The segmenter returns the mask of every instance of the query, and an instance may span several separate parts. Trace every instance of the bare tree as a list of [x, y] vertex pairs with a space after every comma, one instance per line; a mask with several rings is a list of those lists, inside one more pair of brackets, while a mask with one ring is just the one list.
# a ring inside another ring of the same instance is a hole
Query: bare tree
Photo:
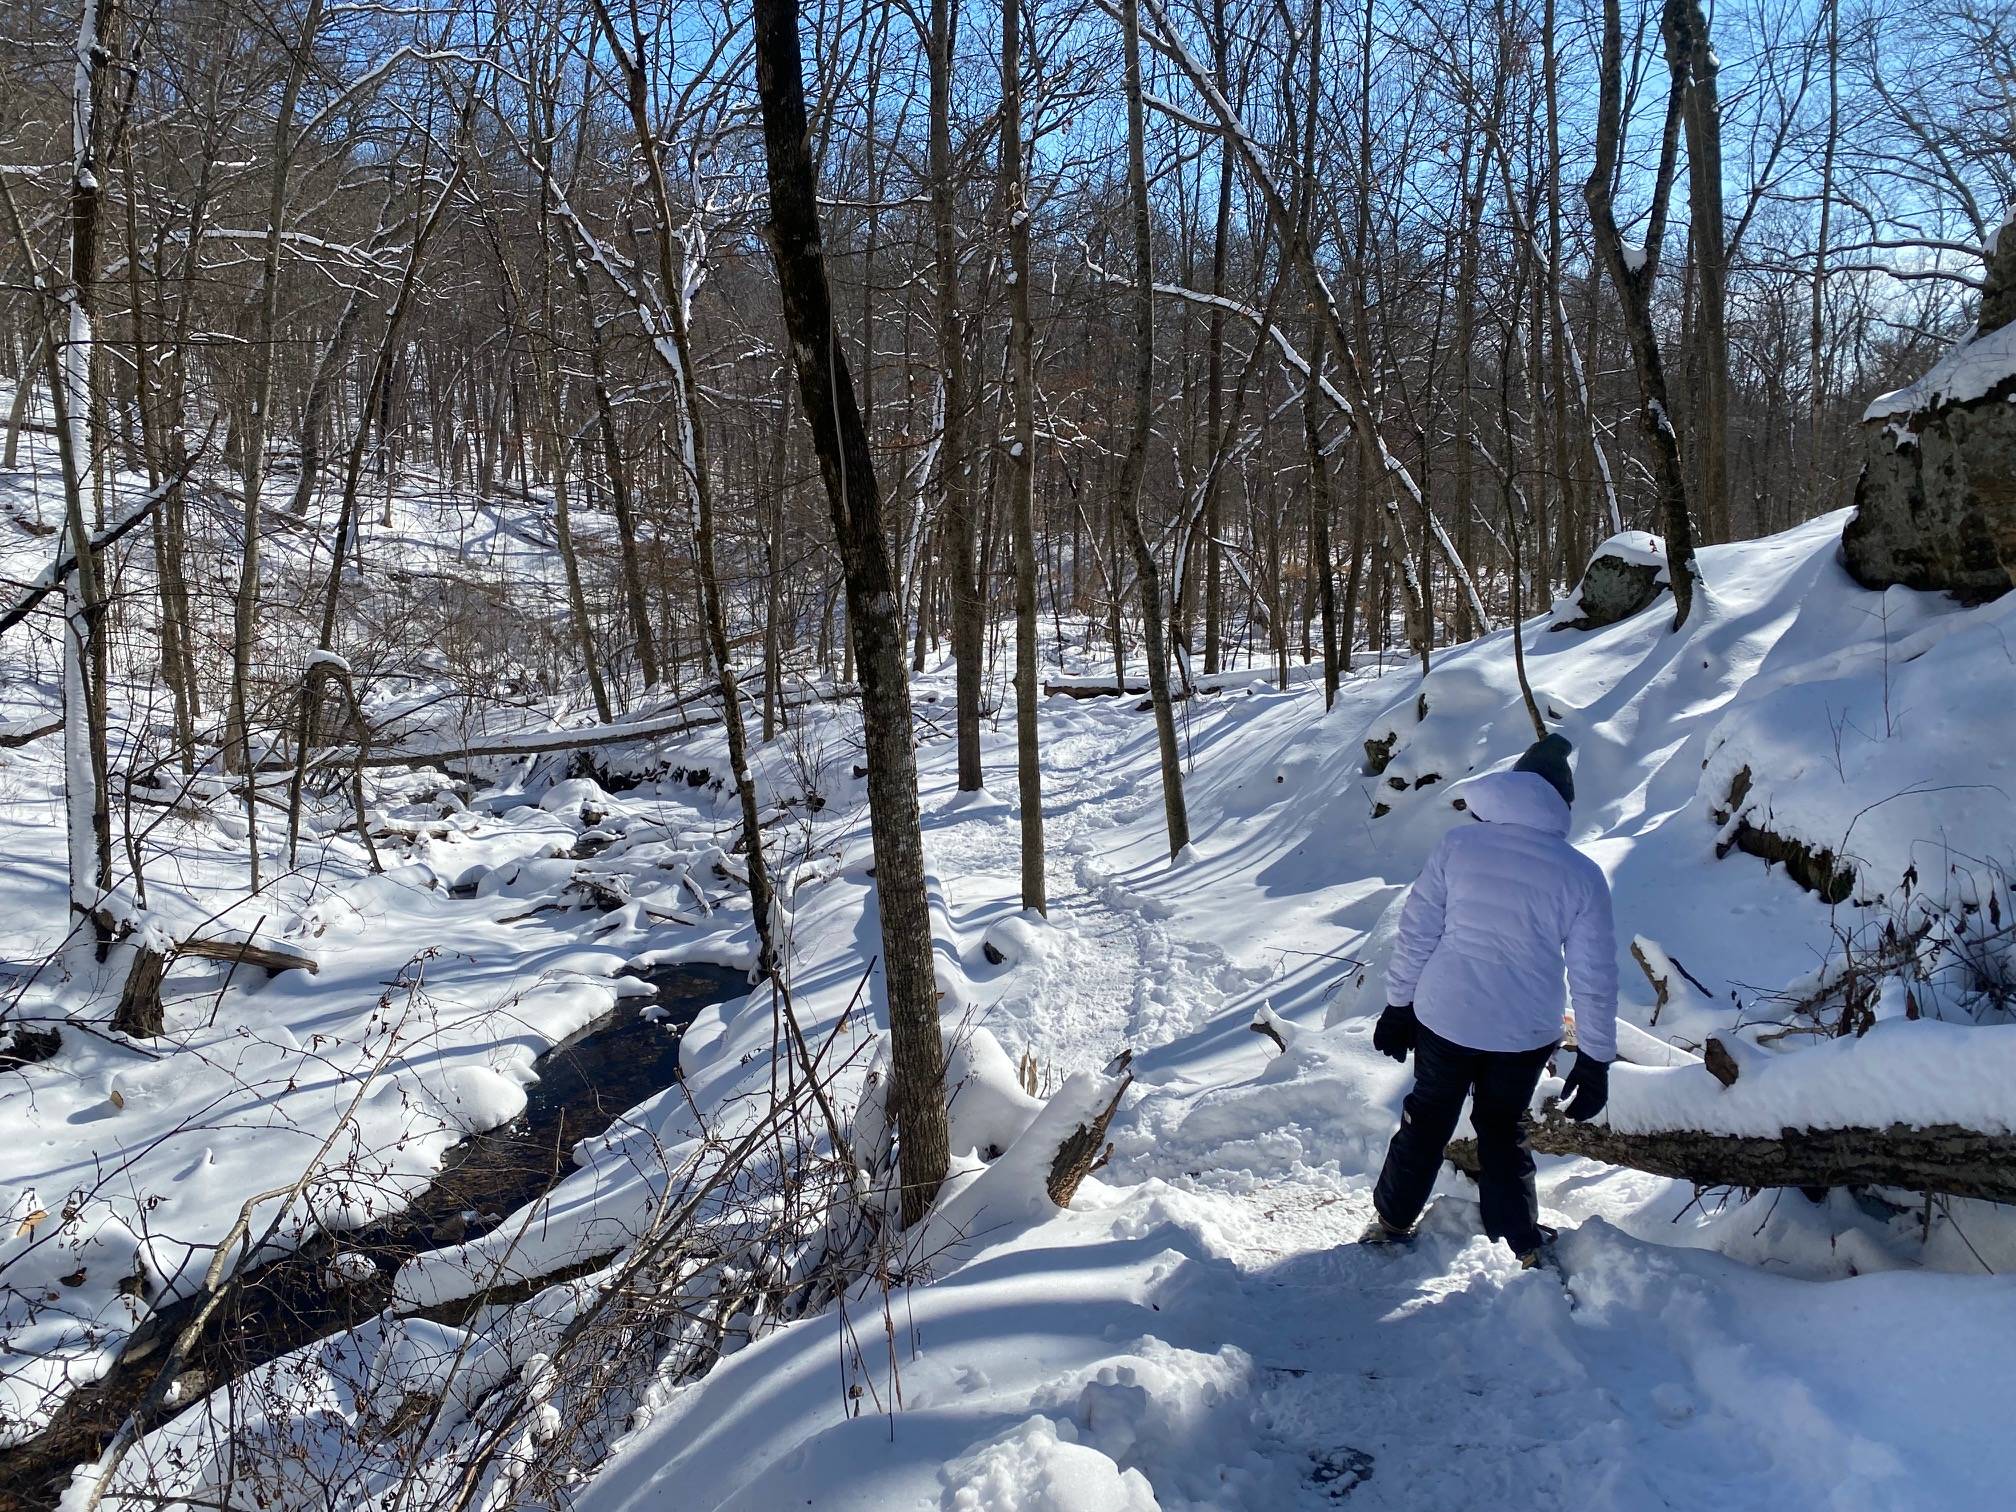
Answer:
[[1659, 506], [1676, 609], [1675, 629], [1684, 624], [1692, 608], [1697, 579], [1687, 485], [1653, 317], [1653, 302], [1684, 103], [1683, 58], [1673, 61], [1674, 73], [1643, 244], [1628, 246], [1614, 211], [1614, 187], [1624, 135], [1624, 84], [1620, 0], [1604, 0], [1595, 156], [1583, 193], [1591, 218], [1598, 256], [1622, 306], [1626, 334], [1639, 384], [1641, 425], [1654, 455], [1659, 489]]
[[938, 348], [944, 400], [943, 433], [937, 456], [946, 537], [939, 566], [950, 588], [955, 679], [958, 786], [964, 792], [981, 788], [980, 725], [984, 613], [979, 577], [971, 437], [972, 402], [968, 387], [955, 217], [956, 181], [951, 142], [953, 52], [957, 34], [957, 0], [930, 0], [929, 190], [932, 210]]
[[1168, 849], [1173, 857], [1190, 843], [1188, 815], [1183, 793], [1183, 773], [1168, 677], [1168, 656], [1160, 569], [1142, 526], [1140, 498], [1153, 422], [1154, 288], [1150, 204], [1148, 195], [1140, 33], [1137, 0], [1123, 0], [1122, 17], [1128, 124], [1128, 175], [1134, 263], [1136, 335], [1133, 426], [1114, 505], [1128, 535], [1140, 594], [1148, 685], [1156, 724]]
[[1033, 331], [1030, 309], [1030, 210], [1022, 138], [1021, 0], [1002, 0], [1000, 190], [1008, 251], [1009, 350], [1007, 364], [1010, 418], [1007, 471], [1014, 565], [1016, 734], [1021, 834], [1021, 903], [1024, 908], [1047, 913], [1039, 728], [1038, 560], [1036, 555], [1034, 482], [1035, 454]]
[[913, 1223], [927, 1211], [949, 1167], [942, 1042], [924, 869], [903, 629], [872, 456], [834, 321], [819, 222], [815, 172], [809, 145], [796, 0], [757, 0], [755, 11], [757, 72], [768, 170], [770, 213], [767, 235], [777, 270], [786, 325], [845, 572], [849, 623], [860, 681], [871, 818], [892, 1051], [890, 1102], [898, 1132], [904, 1222]]

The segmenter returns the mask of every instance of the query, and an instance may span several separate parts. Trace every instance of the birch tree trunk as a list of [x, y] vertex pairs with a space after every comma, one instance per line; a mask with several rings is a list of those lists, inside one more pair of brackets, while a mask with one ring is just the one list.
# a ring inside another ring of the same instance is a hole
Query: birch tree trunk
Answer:
[[[105, 601], [85, 501], [93, 460], [94, 289], [106, 159], [107, 70], [119, 18], [115, 0], [84, 0], [77, 38], [72, 102], [73, 158], [68, 203], [70, 228], [69, 267], [56, 299], [65, 316], [65, 333], [45, 335], [65, 506], [60, 549], [69, 551], [74, 565], [63, 576], [63, 753], [70, 910], [75, 921], [92, 920], [102, 950], [108, 922], [98, 909], [112, 881], [105, 690], [108, 667], [102, 629]], [[24, 225], [13, 215], [25, 256], [35, 257]]]

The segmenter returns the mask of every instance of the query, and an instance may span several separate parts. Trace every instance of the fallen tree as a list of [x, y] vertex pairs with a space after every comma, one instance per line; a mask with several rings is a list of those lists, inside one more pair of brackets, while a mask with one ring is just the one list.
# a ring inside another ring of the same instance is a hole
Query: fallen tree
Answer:
[[[2016, 1204], [2016, 1133], [1970, 1127], [1960, 1122], [1890, 1122], [1840, 1127], [1780, 1127], [1775, 1133], [1722, 1131], [1688, 1126], [1623, 1130], [1604, 1120], [1580, 1123], [1563, 1118], [1550, 1098], [1539, 1115], [1523, 1121], [1528, 1143], [1536, 1153], [1580, 1157], [1689, 1182], [1698, 1187], [1791, 1188], [1814, 1191], [1840, 1187], [1884, 1187]], [[1735, 1086], [1773, 1088], [1772, 1071], [1784, 1062], [1730, 1033], [1710, 1036], [1699, 1059], [1619, 1019], [1618, 1061], [1661, 1076], [1700, 1077], [1704, 1090], [1712, 1080], [1726, 1096]], [[1295, 1032], [1264, 1007], [1248, 1027], [1285, 1054]], [[1446, 1147], [1447, 1161], [1474, 1178], [1481, 1168], [1475, 1139], [1459, 1137]]]
[[[1881, 1186], [2007, 1203], [2016, 1201], [2016, 1135], [1990, 1133], [1949, 1125], [1784, 1130], [1775, 1138], [1677, 1130], [1624, 1133], [1596, 1123], [1575, 1123], [1564, 1118], [1549, 1105], [1542, 1117], [1526, 1121], [1529, 1144], [1538, 1153], [1588, 1158], [1710, 1187], [1794, 1187], [1804, 1189]], [[1446, 1153], [1450, 1163], [1474, 1177], [1480, 1168], [1474, 1139], [1453, 1140]]]
[[319, 972], [319, 963], [311, 956], [276, 945], [257, 944], [250, 938], [212, 937], [173, 941], [157, 932], [143, 931], [137, 939], [111, 1027], [132, 1037], [149, 1038], [165, 1033], [165, 1010], [161, 995], [167, 972], [178, 958], [203, 958], [236, 967], [248, 965], [264, 969], [269, 976], [288, 970], [303, 970], [312, 975]]
[[[718, 694], [709, 689], [677, 701], [670, 712], [629, 720], [570, 727], [536, 726], [433, 739], [429, 744], [395, 744], [399, 737], [380, 732], [362, 752], [353, 744], [317, 748], [309, 758], [309, 770], [345, 765], [366, 767], [437, 766], [478, 758], [503, 758], [554, 754], [684, 734], [721, 723]], [[783, 700], [782, 707], [788, 712], [822, 703], [844, 702], [858, 691], [849, 683], [829, 691], [819, 691]], [[290, 770], [291, 758], [259, 762], [259, 771]]]
[[[1684, 1127], [1623, 1131], [1602, 1122], [1577, 1123], [1561, 1117], [1550, 1100], [1539, 1117], [1526, 1120], [1528, 1140], [1535, 1152], [1588, 1158], [1710, 1187], [1792, 1187], [1815, 1190], [1837, 1187], [1884, 1186], [1999, 1202], [2016, 1202], [2016, 1134], [1985, 1131], [1950, 1122], [1828, 1127], [1783, 1127], [1775, 1135]], [[1746, 1065], [1765, 1075], [1776, 1062], [1732, 1034], [1710, 1036], [1700, 1065], [1725, 1090], [1737, 1086]], [[1479, 1168], [1475, 1140], [1453, 1140], [1447, 1151], [1451, 1163], [1474, 1176]]]

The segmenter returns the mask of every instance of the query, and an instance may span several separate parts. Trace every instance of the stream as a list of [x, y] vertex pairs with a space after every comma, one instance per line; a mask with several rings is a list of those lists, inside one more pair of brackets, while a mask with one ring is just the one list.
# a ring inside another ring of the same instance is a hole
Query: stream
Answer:
[[[706, 1006], [742, 996], [749, 989], [742, 969], [681, 962], [624, 973], [652, 983], [665, 1016], [654, 1022], [639, 1012], [647, 1000], [632, 997], [539, 1057], [524, 1112], [513, 1122], [469, 1137], [450, 1149], [434, 1182], [406, 1208], [365, 1228], [316, 1238], [284, 1255], [255, 1265], [211, 1318], [185, 1366], [177, 1400], [185, 1404], [259, 1365], [373, 1318], [391, 1302], [393, 1276], [404, 1261], [422, 1252], [478, 1237], [554, 1187], [573, 1167], [572, 1146], [607, 1130], [622, 1114], [677, 1081], [678, 1046], [684, 1030]], [[42, 1433], [0, 1455], [0, 1512], [39, 1512], [56, 1506], [75, 1466], [95, 1458], [153, 1383], [173, 1339], [197, 1305], [192, 1297], [150, 1316], [107, 1376], [69, 1396]], [[355, 1274], [332, 1286], [330, 1261], [339, 1253], [369, 1259], [371, 1274], [350, 1262]]]

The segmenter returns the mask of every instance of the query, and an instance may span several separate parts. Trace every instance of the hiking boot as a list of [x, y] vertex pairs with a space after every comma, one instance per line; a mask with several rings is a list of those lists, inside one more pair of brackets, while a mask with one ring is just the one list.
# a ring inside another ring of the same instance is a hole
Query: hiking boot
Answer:
[[1397, 1245], [1409, 1243], [1414, 1236], [1414, 1229], [1395, 1226], [1376, 1213], [1358, 1238], [1358, 1243], [1365, 1245]]
[[1535, 1246], [1517, 1255], [1521, 1267], [1528, 1270], [1555, 1264], [1554, 1243], [1558, 1236], [1557, 1230], [1542, 1224], [1539, 1228], [1540, 1242]]

